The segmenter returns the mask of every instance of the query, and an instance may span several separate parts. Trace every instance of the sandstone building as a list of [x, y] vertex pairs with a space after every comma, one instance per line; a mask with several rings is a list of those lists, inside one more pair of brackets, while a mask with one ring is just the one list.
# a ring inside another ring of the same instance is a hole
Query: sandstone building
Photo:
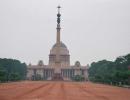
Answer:
[[60, 16], [61, 18], [60, 10], [60, 6], [58, 6], [57, 23], [57, 33], [56, 42], [53, 46], [50, 51], [49, 58], [49, 63], [48, 65], [44, 65], [42, 61], [39, 61], [37, 65], [33, 65], [29, 64], [27, 70], [27, 79], [32, 80], [33, 78], [34, 80], [36, 76], [38, 76], [45, 80], [73, 80], [71, 79], [77, 75], [81, 75], [80, 76], [84, 77], [85, 80], [88, 80], [88, 66], [81, 66], [79, 61], [76, 61], [74, 65], [70, 65], [70, 56], [69, 51], [66, 45], [62, 42], [61, 43], [60, 37], [61, 33], [60, 32], [61, 28], [60, 27]]

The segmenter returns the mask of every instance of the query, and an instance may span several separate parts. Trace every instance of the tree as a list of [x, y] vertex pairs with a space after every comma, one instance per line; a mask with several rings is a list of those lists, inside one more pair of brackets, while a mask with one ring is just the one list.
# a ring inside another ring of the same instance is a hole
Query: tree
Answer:
[[93, 62], [90, 67], [89, 70], [89, 78], [91, 81], [98, 82], [107, 83], [111, 83], [118, 84], [120, 82], [124, 84], [130, 84], [130, 74], [128, 66], [130, 66], [130, 54], [128, 54], [124, 56], [117, 57], [115, 61], [111, 61], [103, 60], [97, 62]]
[[4, 58], [5, 59], [0, 59], [0, 80], [1, 82], [12, 81], [22, 80], [26, 79], [26, 77], [27, 67], [25, 63], [21, 63], [20, 61], [12, 59], [8, 59]]
[[7, 72], [2, 68], [0, 68], [0, 82], [3, 82], [7, 80]]

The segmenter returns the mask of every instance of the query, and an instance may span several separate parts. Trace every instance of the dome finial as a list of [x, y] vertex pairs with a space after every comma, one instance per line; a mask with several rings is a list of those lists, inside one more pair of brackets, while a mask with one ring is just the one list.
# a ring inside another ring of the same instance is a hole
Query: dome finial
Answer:
[[61, 27], [60, 29], [60, 23], [61, 19], [60, 16], [61, 18], [60, 9], [62, 7], [58, 6], [57, 8], [58, 8], [57, 21], [57, 41], [56, 39], [57, 44], [60, 44], [60, 31]]
[[60, 13], [60, 10], [61, 6], [60, 5], [56, 8], [58, 8], [58, 13]]
[[57, 20], [57, 23], [60, 24], [60, 16], [61, 18], [60, 9], [62, 7], [58, 6], [57, 8], [58, 8]]

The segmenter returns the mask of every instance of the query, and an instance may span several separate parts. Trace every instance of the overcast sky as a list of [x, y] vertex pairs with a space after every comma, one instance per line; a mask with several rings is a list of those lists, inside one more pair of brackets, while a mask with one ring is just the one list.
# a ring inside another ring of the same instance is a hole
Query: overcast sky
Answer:
[[10, 58], [17, 59], [23, 62], [37, 64], [38, 60], [43, 60], [44, 64], [48, 64], [48, 56], [51, 49], [56, 40], [56, 17], [57, 9], [56, 7], [60, 4], [62, 7], [61, 11], [62, 17], [61, 26], [62, 28], [61, 33], [61, 37], [62, 41], [66, 44], [70, 52], [71, 64], [74, 64], [75, 61], [78, 60], [80, 61], [82, 65], [87, 65], [94, 61], [98, 61], [104, 59], [110, 60], [114, 60], [116, 57], [130, 53], [130, 0], [0, 0], [0, 58]]

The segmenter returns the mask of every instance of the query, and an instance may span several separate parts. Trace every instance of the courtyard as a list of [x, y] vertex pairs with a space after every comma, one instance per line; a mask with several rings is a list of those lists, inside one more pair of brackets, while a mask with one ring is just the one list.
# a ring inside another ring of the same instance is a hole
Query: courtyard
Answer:
[[25, 81], [21, 82], [5, 83], [1, 83], [0, 86], [0, 100], [129, 100], [130, 98], [130, 89], [118, 87], [106, 85], [98, 84], [87, 82], [62, 82], [42, 81]]

